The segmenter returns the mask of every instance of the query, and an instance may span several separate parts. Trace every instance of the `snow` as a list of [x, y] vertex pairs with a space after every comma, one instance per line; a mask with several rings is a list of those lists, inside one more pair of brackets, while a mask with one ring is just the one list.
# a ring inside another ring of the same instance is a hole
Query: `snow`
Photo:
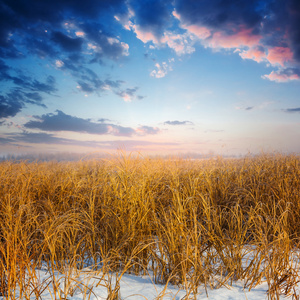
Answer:
[[[126, 274], [118, 274], [120, 286], [120, 299], [152, 300], [173, 299], [175, 300], [186, 299], [235, 300], [239, 300], [243, 299], [250, 300], [259, 300], [267, 299], [267, 293], [268, 287], [266, 282], [250, 290], [242, 288], [244, 285], [242, 281], [235, 282], [232, 286], [228, 286], [215, 289], [207, 288], [207, 294], [204, 286], [200, 286], [195, 299], [192, 293], [187, 298], [184, 287], [180, 288], [170, 284], [166, 285], [156, 284], [151, 280], [151, 276], [138, 276]], [[80, 300], [84, 299], [88, 300], [98, 300], [107, 299], [109, 284], [113, 290], [116, 286], [116, 274], [111, 274], [108, 276], [102, 276], [101, 270], [97, 271], [92, 271], [87, 268], [80, 271], [72, 271], [68, 270], [65, 275], [57, 272], [50, 276], [49, 272], [45, 269], [36, 270], [37, 278], [36, 285], [42, 293], [41, 300], [67, 299], [72, 300]], [[54, 281], [60, 292], [61, 299], [59, 296], [59, 291], [55, 299], [53, 285]], [[29, 299], [37, 299], [33, 291]], [[287, 297], [283, 295], [279, 299], [292, 299], [292, 297]], [[63, 291], [67, 292], [68, 296], [64, 299]], [[300, 292], [300, 284], [298, 284], [296, 291]]]

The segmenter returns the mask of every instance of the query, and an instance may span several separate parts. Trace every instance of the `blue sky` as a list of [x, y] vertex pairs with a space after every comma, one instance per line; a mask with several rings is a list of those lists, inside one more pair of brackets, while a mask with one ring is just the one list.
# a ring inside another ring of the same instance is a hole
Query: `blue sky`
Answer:
[[110, 153], [120, 148], [150, 154], [177, 154], [182, 153], [236, 155], [265, 151], [300, 152], [300, 3], [296, 0], [279, 1], [179, 0], [172, 1], [158, 0], [147, 1], [119, 0], [104, 1], [56, 0], [35, 1], [31, 0], [0, 0], [0, 154], [43, 153], [75, 152], [80, 153], [101, 152]]

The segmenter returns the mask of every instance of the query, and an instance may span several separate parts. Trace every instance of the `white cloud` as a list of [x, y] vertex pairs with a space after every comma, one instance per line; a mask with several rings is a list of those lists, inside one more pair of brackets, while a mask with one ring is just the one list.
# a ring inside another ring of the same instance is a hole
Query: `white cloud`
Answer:
[[165, 62], [160, 63], [162, 64], [157, 63], [155, 64], [156, 70], [153, 70], [150, 74], [150, 76], [157, 78], [161, 78], [165, 77], [168, 72], [174, 70], [171, 68], [173, 67], [169, 65]]
[[60, 60], [56, 60], [55, 64], [57, 68], [60, 68], [64, 66], [64, 62]]

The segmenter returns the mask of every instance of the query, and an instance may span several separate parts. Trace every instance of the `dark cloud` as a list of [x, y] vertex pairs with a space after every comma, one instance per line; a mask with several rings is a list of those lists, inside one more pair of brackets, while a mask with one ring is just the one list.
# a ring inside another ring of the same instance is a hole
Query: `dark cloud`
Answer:
[[0, 119], [3, 118], [12, 117], [16, 115], [16, 114], [20, 112], [24, 105], [24, 103], [17, 98], [19, 97], [10, 97], [14, 95], [7, 94], [6, 96], [0, 95]]
[[72, 38], [60, 32], [53, 32], [52, 40], [59, 45], [62, 49], [66, 51], [71, 52], [81, 51], [81, 48], [83, 43], [83, 39], [81, 38]]
[[81, 90], [87, 93], [99, 92], [104, 91], [110, 89], [120, 96], [119, 94], [120, 92], [120, 88], [124, 81], [118, 80], [115, 81], [110, 79], [101, 80], [95, 72], [88, 68], [84, 67], [80, 67], [80, 69], [73, 72], [73, 76], [80, 78], [77, 82]]
[[52, 76], [48, 76], [46, 82], [44, 83], [37, 80], [33, 80], [33, 81], [30, 86], [29, 86], [31, 90], [36, 91], [47, 93], [49, 94], [58, 90], [55, 87], [55, 78]]
[[95, 90], [90, 84], [82, 81], [79, 81], [78, 84], [81, 90], [85, 92], [90, 93], [94, 92]]
[[172, 11], [171, 1], [167, 0], [146, 0], [144, 1], [134, 0], [129, 1], [131, 9], [135, 12], [135, 20], [138, 25], [142, 30], [149, 31], [153, 32], [158, 38], [162, 35], [165, 29], [169, 27]]
[[[47, 77], [45, 82], [42, 82], [36, 79], [34, 79], [28, 76], [24, 75], [22, 70], [16, 69], [12, 69], [1, 60], [0, 61], [0, 81], [9, 81], [23, 89], [30, 90], [37, 93], [38, 92], [42, 92], [50, 94], [58, 90], [55, 87], [56, 83], [55, 79], [52, 75]], [[11, 75], [11, 73], [15, 73], [15, 75]]]
[[300, 63], [300, 1], [298, 0], [292, 0], [290, 5], [291, 19], [291, 23], [289, 32], [292, 46], [294, 51], [294, 56]]
[[126, 136], [139, 135], [143, 132], [143, 135], [154, 134], [158, 132], [159, 130], [155, 128], [144, 126], [140, 127], [136, 130], [129, 127], [125, 127], [118, 125], [110, 123], [103, 123], [105, 119], [101, 119], [100, 123], [93, 122], [89, 119], [84, 119], [69, 115], [66, 114], [61, 111], [57, 110], [55, 115], [51, 113], [42, 115], [41, 117], [35, 116], [36, 120], [32, 120], [26, 123], [24, 127], [28, 129], [39, 129], [45, 131], [68, 131], [86, 133], [92, 134], [103, 135]]
[[[0, 137], [0, 144], [10, 144], [14, 142], [14, 140], [10, 138], [6, 138]], [[1, 126], [1, 122], [0, 124]]]
[[[0, 58], [12, 58], [25, 57], [29, 55], [35, 55], [41, 58], [50, 58], [54, 60], [63, 62], [62, 70], [69, 70], [84, 92], [91, 92], [98, 91], [107, 85], [116, 88], [120, 82], [111, 80], [109, 84], [96, 76], [89, 73], [89, 69], [83, 66], [88, 63], [99, 62], [105, 58], [116, 60], [127, 54], [128, 45], [119, 41], [110, 24], [115, 21], [113, 16], [117, 13], [127, 13], [127, 6], [123, 0], [112, 0], [108, 1], [88, 0], [84, 2], [77, 0], [45, 0], [41, 1], [29, 0], [25, 2], [21, 0], [0, 0]], [[0, 61], [0, 81], [4, 80], [24, 89], [23, 93], [36, 92], [52, 93], [56, 91], [54, 77], [48, 76], [46, 82], [39, 81], [40, 79], [24, 76], [25, 69], [17, 75], [17, 70]], [[89, 51], [89, 60], [86, 60], [82, 54], [83, 47]], [[75, 32], [81, 32], [81, 36], [76, 36]], [[14, 104], [6, 106], [7, 109]]]
[[11, 69], [0, 59], [0, 81], [5, 81], [15, 85], [15, 87], [10, 88], [10, 91], [6, 93], [0, 91], [0, 97], [1, 101], [0, 106], [0, 118], [14, 117], [18, 113], [28, 104], [32, 104], [41, 106], [46, 107], [43, 103], [43, 98], [41, 93], [51, 94], [56, 91], [56, 85], [54, 77], [48, 76], [45, 82], [40, 81], [32, 78], [23, 74], [22, 70]]
[[124, 90], [120, 89], [121, 88], [117, 89], [114, 90], [115, 94], [119, 96], [125, 100], [126, 101], [130, 101], [134, 99], [136, 99], [141, 100], [145, 98], [145, 96], [137, 95], [136, 94], [139, 88], [137, 87], [133, 87], [135, 88], [128, 88]]
[[298, 108], [293, 108], [283, 109], [284, 112], [289, 113], [300, 113], [300, 107], [296, 107]]
[[168, 121], [164, 122], [164, 125], [195, 125], [191, 122], [189, 121], [180, 121], [177, 120], [173, 121]]
[[133, 88], [128, 88], [124, 90], [120, 90], [115, 93], [121, 97], [125, 97], [127, 95], [131, 97], [135, 96], [135, 94], [138, 89], [137, 87]]
[[113, 14], [117, 11], [122, 11], [127, 10], [123, 0], [112, 0], [108, 1], [90, 0], [85, 1], [77, 0], [45, 0], [41, 1], [29, 0], [25, 1], [21, 0], [5, 0], [1, 2], [5, 8], [14, 16], [16, 16], [24, 22], [32, 22], [38, 20], [44, 22], [51, 22], [56, 25], [62, 21], [63, 17], [69, 14], [75, 15], [78, 18], [86, 19], [88, 17], [95, 20], [99, 15], [109, 13]]
[[139, 88], [138, 87], [122, 89], [122, 86], [125, 82], [121, 80], [113, 80], [109, 79], [101, 80], [95, 72], [88, 68], [84, 67], [80, 67], [79, 71], [77, 70], [73, 72], [73, 76], [80, 78], [77, 82], [81, 90], [87, 93], [101, 92], [111, 90], [120, 97], [129, 101], [136, 98], [140, 100], [144, 98], [144, 96], [138, 95], [137, 97], [136, 93]]
[[0, 95], [0, 119], [2, 118], [13, 117], [22, 110], [23, 106], [24, 108], [26, 104], [33, 104], [41, 106], [46, 108], [46, 107], [42, 102], [42, 98], [40, 94], [36, 92], [32, 93], [25, 93], [19, 89], [13, 89], [8, 93], [4, 96], [5, 95]]
[[33, 93], [26, 93], [24, 94], [27, 98], [32, 100], [35, 103], [39, 102], [41, 103], [43, 99], [41, 95], [40, 94], [36, 92], [31, 92]]
[[0, 47], [7, 48], [12, 46], [11, 40], [9, 36], [11, 32], [14, 28], [18, 28], [20, 27], [20, 23], [18, 19], [15, 15], [9, 8], [6, 4], [1, 1], [0, 4]]
[[58, 57], [59, 55], [59, 53], [50, 42], [47, 38], [43, 38], [43, 39], [40, 38], [38, 39], [33, 36], [31, 36], [26, 39], [26, 44], [31, 46], [27, 48], [30, 54], [36, 55], [41, 58], [43, 59], [47, 57], [52, 57], [50, 58]]
[[254, 106], [250, 106], [245, 108], [246, 111], [253, 110], [254, 108]]
[[113, 60], [117, 60], [124, 55], [126, 51], [125, 44], [119, 41], [113, 33], [109, 33], [105, 30], [104, 25], [94, 22], [89, 23], [85, 22], [80, 26], [81, 30], [85, 33], [86, 38], [90, 44], [91, 50], [93, 50], [93, 58], [89, 61], [92, 63], [98, 62], [102, 62], [102, 58], [108, 58]]
[[[79, 85], [81, 89], [85, 92], [91, 93], [96, 91], [100, 91], [104, 87], [107, 85], [110, 86], [110, 85], [100, 79], [96, 73], [90, 69], [83, 67], [81, 67], [79, 72], [75, 73], [73, 73], [73, 75], [80, 78], [78, 82]], [[117, 85], [117, 82], [113, 84]]]
[[94, 123], [87, 119], [84, 119], [68, 115], [58, 110], [56, 114], [48, 113], [50, 114], [45, 114], [40, 117], [36, 116], [36, 121], [31, 120], [24, 125], [25, 128], [35, 129], [39, 129], [45, 131], [67, 131], [82, 132], [96, 134], [105, 134], [108, 132], [107, 125], [105, 124]]
[[248, 28], [254, 28], [259, 27], [266, 11], [266, 6], [269, 1], [262, 2], [261, 0], [245, 1], [219, 0], [205, 0], [201, 1], [185, 0], [177, 0], [175, 6], [177, 11], [183, 19], [184, 22], [188, 24], [195, 24], [209, 26], [207, 27], [220, 29], [230, 25], [233, 30], [237, 26], [245, 26]]

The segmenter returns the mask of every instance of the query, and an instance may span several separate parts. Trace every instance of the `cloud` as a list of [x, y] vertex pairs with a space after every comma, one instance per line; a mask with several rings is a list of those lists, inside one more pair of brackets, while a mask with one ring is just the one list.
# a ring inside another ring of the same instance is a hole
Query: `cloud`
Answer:
[[176, 0], [176, 11], [186, 24], [202, 24], [214, 28], [219, 28], [228, 24], [232, 24], [234, 26], [245, 25], [249, 28], [258, 27], [263, 18], [258, 8], [259, 0], [233, 2], [230, 0], [206, 0], [202, 1], [184, 0]]
[[45, 114], [40, 117], [35, 116], [36, 120], [32, 120], [26, 123], [24, 127], [28, 129], [39, 129], [45, 131], [69, 131], [78, 132], [101, 135], [108, 134], [130, 136], [134, 133], [134, 130], [130, 128], [127, 128], [111, 124], [99, 123], [92, 122], [88, 119], [84, 119], [65, 114], [61, 111], [57, 110], [56, 114], [48, 113], [50, 114]]
[[[57, 70], [68, 71], [83, 92], [100, 92], [107, 87], [106, 79], [101, 80], [96, 76], [90, 74], [86, 64], [101, 63], [106, 59], [118, 60], [129, 55], [129, 45], [121, 41], [112, 29], [111, 23], [115, 14], [127, 12], [127, 6], [123, 0], [101, 1], [89, 0], [87, 5], [81, 1], [74, 0], [70, 6], [70, 0], [57, 0], [37, 2], [33, 0], [28, 0], [25, 5], [22, 0], [10, 1], [0, 0], [0, 58], [23, 58], [27, 55], [34, 55], [42, 59], [49, 59]], [[51, 94], [57, 91], [54, 78], [50, 75], [45, 81], [29, 76], [30, 72], [24, 68], [20, 70], [5, 63], [0, 59], [0, 80], [8, 81], [13, 85], [23, 89], [22, 94], [35, 93], [46, 93]], [[24, 102], [19, 102], [19, 109], [14, 102], [11, 106], [6, 102], [2, 106], [3, 115], [15, 115], [16, 111], [21, 111], [24, 106]], [[2, 91], [2, 98], [6, 96]], [[37, 98], [33, 94], [30, 96]]]
[[138, 87], [134, 87], [136, 88], [128, 88], [124, 90], [117, 90], [116, 89], [115, 94], [119, 96], [126, 102], [130, 102], [135, 99], [141, 100], [145, 97], [144, 96], [138, 95], [136, 95], [136, 93], [138, 89]]
[[242, 110], [249, 111], [254, 109], [256, 107], [252, 106], [248, 106], [244, 107], [236, 106], [235, 109], [238, 110]]
[[289, 113], [300, 113], [300, 107], [296, 107], [298, 108], [293, 108], [283, 109], [284, 112]]
[[160, 132], [160, 129], [156, 127], [145, 126], [141, 126], [136, 129], [136, 133], [141, 136], [148, 135], [154, 135]]
[[[116, 80], [116, 81], [109, 79], [101, 80], [95, 72], [90, 69], [82, 66], [79, 72], [77, 70], [73, 71], [73, 76], [79, 78], [77, 82], [77, 88], [86, 93], [92, 93], [96, 92], [96, 93], [108, 91], [111, 91], [121, 98], [126, 102], [130, 102], [135, 99], [141, 100], [145, 96], [136, 95], [137, 91], [138, 91], [139, 87], [129, 88], [124, 89], [123, 85], [125, 82], [121, 80]], [[65, 65], [64, 61], [62, 69]]]
[[300, 56], [300, 20], [299, 16], [300, 12], [299, 1], [295, 0], [279, 1], [267, 1], [263, 2], [259, 0], [233, 2], [229, 0], [206, 0], [202, 1], [182, 0], [175, 1], [175, 10], [173, 14], [176, 19], [180, 21], [180, 26], [188, 32], [194, 35], [202, 45], [215, 49], [231, 49], [238, 53], [244, 59], [251, 59], [257, 62], [266, 62], [279, 69], [270, 74], [263, 77], [279, 82], [283, 82], [297, 79], [297, 75], [288, 74], [283, 70], [293, 68], [299, 70]]
[[260, 40], [261, 40], [262, 36], [257, 34], [254, 34], [252, 29], [249, 29], [241, 27], [235, 32], [230, 32], [230, 33], [222, 31], [217, 31], [212, 34], [211, 38], [205, 40], [204, 45], [208, 46], [212, 48], [220, 48], [229, 49], [243, 47], [252, 47], [258, 45]]
[[0, 105], [0, 118], [14, 117], [18, 113], [28, 104], [38, 105], [46, 108], [46, 106], [43, 102], [43, 97], [40, 93], [52, 94], [57, 91], [55, 78], [52, 76], [48, 76], [44, 82], [36, 79], [24, 74], [22, 70], [16, 69], [12, 69], [1, 60], [0, 61], [0, 81], [9, 82], [15, 87], [11, 87], [10, 90], [5, 93], [0, 91], [1, 104]]
[[18, 112], [20, 112], [24, 104], [22, 100], [21, 102], [18, 98], [19, 97], [10, 97], [14, 95], [7, 94], [7, 96], [0, 95], [0, 118], [4, 118], [11, 117], [15, 116]]
[[143, 126], [136, 129], [129, 127], [125, 127], [118, 125], [110, 123], [105, 123], [105, 119], [101, 119], [99, 123], [93, 122], [89, 119], [84, 119], [69, 115], [66, 114], [61, 111], [57, 110], [55, 115], [51, 113], [42, 115], [41, 117], [37, 116], [33, 117], [37, 120], [32, 120], [23, 125], [28, 129], [37, 129], [45, 131], [52, 131], [56, 132], [63, 131], [68, 131], [100, 135], [129, 136], [137, 135], [141, 135], [141, 130], [144, 130], [142, 135], [155, 134], [160, 131], [156, 128]]
[[31, 84], [29, 87], [31, 90], [36, 91], [42, 92], [50, 94], [58, 90], [55, 88], [55, 84], [56, 82], [54, 77], [50, 75], [51, 76], [48, 76], [46, 81], [47, 82], [43, 83], [35, 79]]
[[[109, 79], [101, 80], [97, 74], [93, 71], [90, 69], [86, 67], [79, 67], [72, 70], [72, 75], [79, 80], [77, 81], [78, 85], [78, 88], [83, 91], [88, 93], [99, 92], [108, 90], [112, 89], [116, 89], [119, 90], [121, 86], [124, 82], [119, 80], [115, 81]], [[63, 62], [64, 64], [62, 68], [67, 67], [65, 62]]]
[[81, 48], [83, 43], [83, 39], [81, 38], [72, 38], [60, 32], [56, 31], [52, 33], [52, 40], [56, 43], [64, 50], [70, 52], [74, 52], [81, 51]]
[[32, 93], [31, 92], [25, 93], [22, 90], [18, 89], [13, 89], [5, 95], [0, 95], [0, 119], [3, 118], [13, 117], [17, 115], [22, 109], [22, 108], [26, 106], [26, 104], [33, 104], [41, 106], [45, 108], [47, 107], [42, 103], [43, 99], [40, 94], [36, 92]]
[[190, 54], [194, 52], [195, 52], [195, 48], [193, 46], [194, 43], [191, 36], [188, 32], [183, 34], [175, 34], [167, 30], [161, 40], [161, 43], [167, 44], [169, 48], [173, 49], [176, 53], [176, 54], [180, 56], [186, 54]]
[[164, 125], [194, 125], [194, 123], [190, 121], [180, 121], [177, 120], [173, 121], [168, 121], [164, 122]]
[[0, 61], [0, 81], [7, 81], [12, 83], [20, 88], [21, 88], [28, 91], [32, 91], [35, 93], [41, 92], [49, 94], [56, 92], [57, 90], [55, 86], [56, 84], [55, 78], [51, 75], [47, 77], [45, 82], [40, 81], [27, 75], [24, 75], [23, 71], [19, 69], [12, 69], [1, 60]]
[[135, 24], [139, 25], [134, 26], [134, 30], [137, 34], [137, 37], [141, 39], [144, 43], [151, 39], [154, 40], [159, 41], [164, 32], [165, 28], [167, 28], [170, 23], [171, 19], [171, 9], [169, 1], [153, 0], [149, 0], [141, 1], [137, 0], [133, 0], [129, 2], [131, 14], [134, 18]]
[[27, 1], [25, 6], [22, 0], [14, 1], [1, 1], [1, 31], [0, 46], [4, 55], [8, 47], [10, 48], [14, 47], [16, 55], [18, 51], [16, 42], [21, 40], [23, 45], [30, 51], [46, 55], [50, 55], [54, 53], [53, 46], [57, 45], [63, 50], [69, 52], [81, 50], [84, 43], [86, 43], [85, 34], [85, 30], [80, 30], [79, 26], [68, 27], [65, 20], [71, 16], [72, 21], [81, 24], [89, 22], [94, 22], [95, 31], [100, 28], [99, 20], [107, 21], [105, 15], [128, 10], [125, 4], [122, 0], [105, 1], [89, 0], [84, 3], [78, 0], [72, 1], [72, 6], [68, 0], [57, 1], [59, 0], [37, 2], [31, 0]]
[[87, 23], [80, 25], [83, 33], [84, 31], [87, 46], [92, 56], [90, 62], [100, 62], [104, 58], [108, 58], [114, 60], [118, 60], [122, 57], [129, 55], [129, 45], [125, 43], [120, 41], [118, 38], [113, 35], [106, 32], [103, 25], [95, 22], [91, 22]]
[[[173, 70], [171, 66], [166, 62], [165, 62], [160, 63], [162, 64], [158, 63], [155, 64], [156, 70], [153, 70], [150, 74], [151, 77], [160, 78], [162, 78], [166, 76], [168, 72]], [[173, 60], [168, 61], [171, 62], [173, 62]]]
[[286, 47], [273, 47], [268, 50], [268, 54], [266, 57], [266, 58], [272, 65], [278, 64], [284, 67], [286, 63], [292, 61], [293, 59], [293, 54], [290, 48]]
[[[10, 144], [14, 142], [14, 140], [10, 138], [8, 138], [0, 137], [0, 144], [3, 144], [1, 145], [6, 144]], [[0, 124], [1, 126], [1, 122]]]
[[[172, 5], [170, 1], [147, 1], [142, 5], [136, 1], [130, 1], [127, 13], [114, 17], [127, 29], [131, 29], [143, 43], [152, 42], [156, 48], [168, 47], [174, 50], [177, 55], [192, 54], [195, 50], [195, 44], [199, 43], [206, 47], [218, 50], [225, 49], [239, 53], [242, 59], [250, 59], [260, 63], [264, 62], [279, 68], [299, 68], [296, 62], [300, 63], [300, 29], [299, 13], [300, 9], [297, 0], [290, 0], [279, 2], [258, 0], [233, 2], [229, 0], [205, 0], [201, 1], [185, 0], [176, 0]], [[159, 78], [164, 77], [167, 72], [165, 67], [158, 63], [157, 70], [152, 71], [151, 76]], [[182, 30], [175, 29], [176, 21]]]
[[255, 109], [254, 108], [254, 106], [249, 106], [244, 109], [247, 111]]
[[261, 76], [263, 79], [267, 79], [271, 81], [279, 82], [279, 83], [292, 81], [296, 80], [300, 80], [300, 72], [299, 70], [290, 68], [291, 69], [281, 69], [277, 71], [272, 71], [270, 74]]
[[265, 60], [266, 60], [266, 55], [264, 47], [260, 46], [253, 46], [255, 47], [250, 47], [250, 48], [239, 53], [240, 56], [244, 59], [250, 59], [255, 61], [259, 63]]

